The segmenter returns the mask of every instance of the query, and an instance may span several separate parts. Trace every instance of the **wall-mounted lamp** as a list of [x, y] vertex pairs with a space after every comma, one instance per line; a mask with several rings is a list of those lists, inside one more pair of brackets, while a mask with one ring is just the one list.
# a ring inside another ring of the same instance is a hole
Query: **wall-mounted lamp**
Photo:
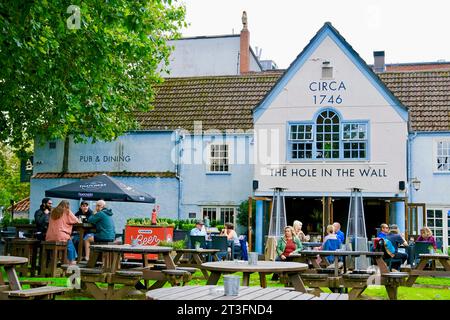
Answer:
[[416, 191], [418, 191], [420, 188], [421, 181], [416, 178], [418, 177], [416, 177], [411, 180], [411, 184], [415, 190]]

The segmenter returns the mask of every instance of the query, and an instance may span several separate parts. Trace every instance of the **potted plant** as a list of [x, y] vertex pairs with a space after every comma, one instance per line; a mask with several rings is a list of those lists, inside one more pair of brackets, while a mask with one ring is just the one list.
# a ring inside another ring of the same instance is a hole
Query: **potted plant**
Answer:
[[[171, 255], [172, 256], [174, 257], [176, 254], [176, 250], [185, 248], [186, 242], [185, 240], [179, 240], [177, 241], [160, 241], [157, 246], [172, 247], [173, 252], [172, 250]], [[162, 254], [160, 254], [159, 259], [162, 259]]]

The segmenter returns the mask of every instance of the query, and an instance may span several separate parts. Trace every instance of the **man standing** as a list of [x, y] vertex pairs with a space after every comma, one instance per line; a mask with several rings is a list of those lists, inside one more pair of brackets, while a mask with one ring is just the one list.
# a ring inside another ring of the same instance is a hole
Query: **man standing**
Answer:
[[92, 242], [113, 242], [115, 239], [115, 229], [114, 222], [112, 218], [112, 210], [106, 207], [106, 202], [103, 200], [98, 200], [96, 204], [96, 211], [88, 218], [87, 222], [95, 225], [96, 230], [95, 234], [91, 235], [84, 241], [86, 254], [85, 259], [89, 261], [90, 250], [90, 246]]
[[36, 232], [36, 238], [43, 241], [45, 240], [46, 234], [48, 227], [49, 219], [49, 215], [51, 211], [52, 207], [52, 200], [49, 198], [43, 198], [41, 202], [40, 208], [35, 212], [34, 217], [35, 222], [37, 231]]
[[333, 225], [337, 239], [339, 240], [341, 244], [343, 244], [345, 240], [345, 236], [343, 232], [340, 229], [341, 227], [340, 223], [336, 222], [334, 222]]

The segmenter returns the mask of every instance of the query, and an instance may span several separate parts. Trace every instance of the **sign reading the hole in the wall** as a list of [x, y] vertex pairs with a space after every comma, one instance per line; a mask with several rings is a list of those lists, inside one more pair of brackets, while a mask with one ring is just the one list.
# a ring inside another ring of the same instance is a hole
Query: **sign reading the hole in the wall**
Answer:
[[384, 178], [388, 177], [387, 170], [384, 168], [290, 168], [285, 167], [281, 168], [270, 168], [269, 171], [271, 177], [306, 177], [310, 178], [321, 177], [349, 177], [380, 178]]
[[321, 105], [328, 104], [326, 105], [335, 104], [342, 104], [343, 100], [340, 93], [348, 89], [343, 81], [313, 81], [309, 83], [309, 89], [313, 94], [312, 98], [315, 105]]

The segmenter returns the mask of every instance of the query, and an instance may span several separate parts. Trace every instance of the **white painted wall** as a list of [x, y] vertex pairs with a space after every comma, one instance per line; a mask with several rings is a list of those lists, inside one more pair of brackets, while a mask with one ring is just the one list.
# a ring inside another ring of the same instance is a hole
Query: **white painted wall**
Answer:
[[[226, 75], [239, 75], [239, 69], [240, 35], [233, 36], [189, 38], [169, 41], [169, 44], [175, 47], [169, 58], [170, 64], [169, 69], [171, 73], [162, 75], [165, 77], [182, 77], [203, 76]], [[252, 54], [250, 57], [250, 71], [262, 71]]]
[[[349, 188], [356, 187], [362, 188], [367, 193], [389, 194], [393, 195], [399, 193], [399, 181], [406, 181], [406, 161], [407, 123], [341, 49], [328, 35], [318, 46], [293, 77], [283, 88], [264, 112], [260, 112], [255, 124], [255, 179], [259, 180], [258, 194], [272, 193], [272, 187], [284, 187], [288, 193], [298, 193], [307, 194], [316, 193], [343, 194], [348, 195]], [[312, 121], [318, 111], [326, 107], [331, 107], [338, 111], [342, 117], [341, 120], [369, 120], [369, 161], [333, 160], [290, 163], [287, 160], [287, 147], [288, 121]], [[334, 71], [334, 81], [344, 81], [346, 90], [336, 91], [314, 91], [309, 90], [311, 81], [324, 81], [329, 84], [331, 80], [321, 80], [322, 61], [329, 60]], [[335, 100], [338, 94], [342, 99], [342, 103], [314, 104], [314, 94], [333, 94]], [[358, 174], [360, 169], [375, 169], [386, 173], [387, 177], [379, 177], [363, 178]], [[316, 177], [291, 177], [290, 173], [292, 169], [316, 170]], [[286, 168], [287, 177], [270, 176], [269, 168]], [[354, 177], [336, 175], [338, 169], [354, 169]], [[271, 132], [273, 139], [270, 152], [263, 152], [269, 144], [264, 137], [267, 132]], [[333, 169], [333, 177], [321, 177], [320, 173], [322, 168]], [[270, 158], [262, 159], [261, 154], [266, 155], [270, 154]]]

